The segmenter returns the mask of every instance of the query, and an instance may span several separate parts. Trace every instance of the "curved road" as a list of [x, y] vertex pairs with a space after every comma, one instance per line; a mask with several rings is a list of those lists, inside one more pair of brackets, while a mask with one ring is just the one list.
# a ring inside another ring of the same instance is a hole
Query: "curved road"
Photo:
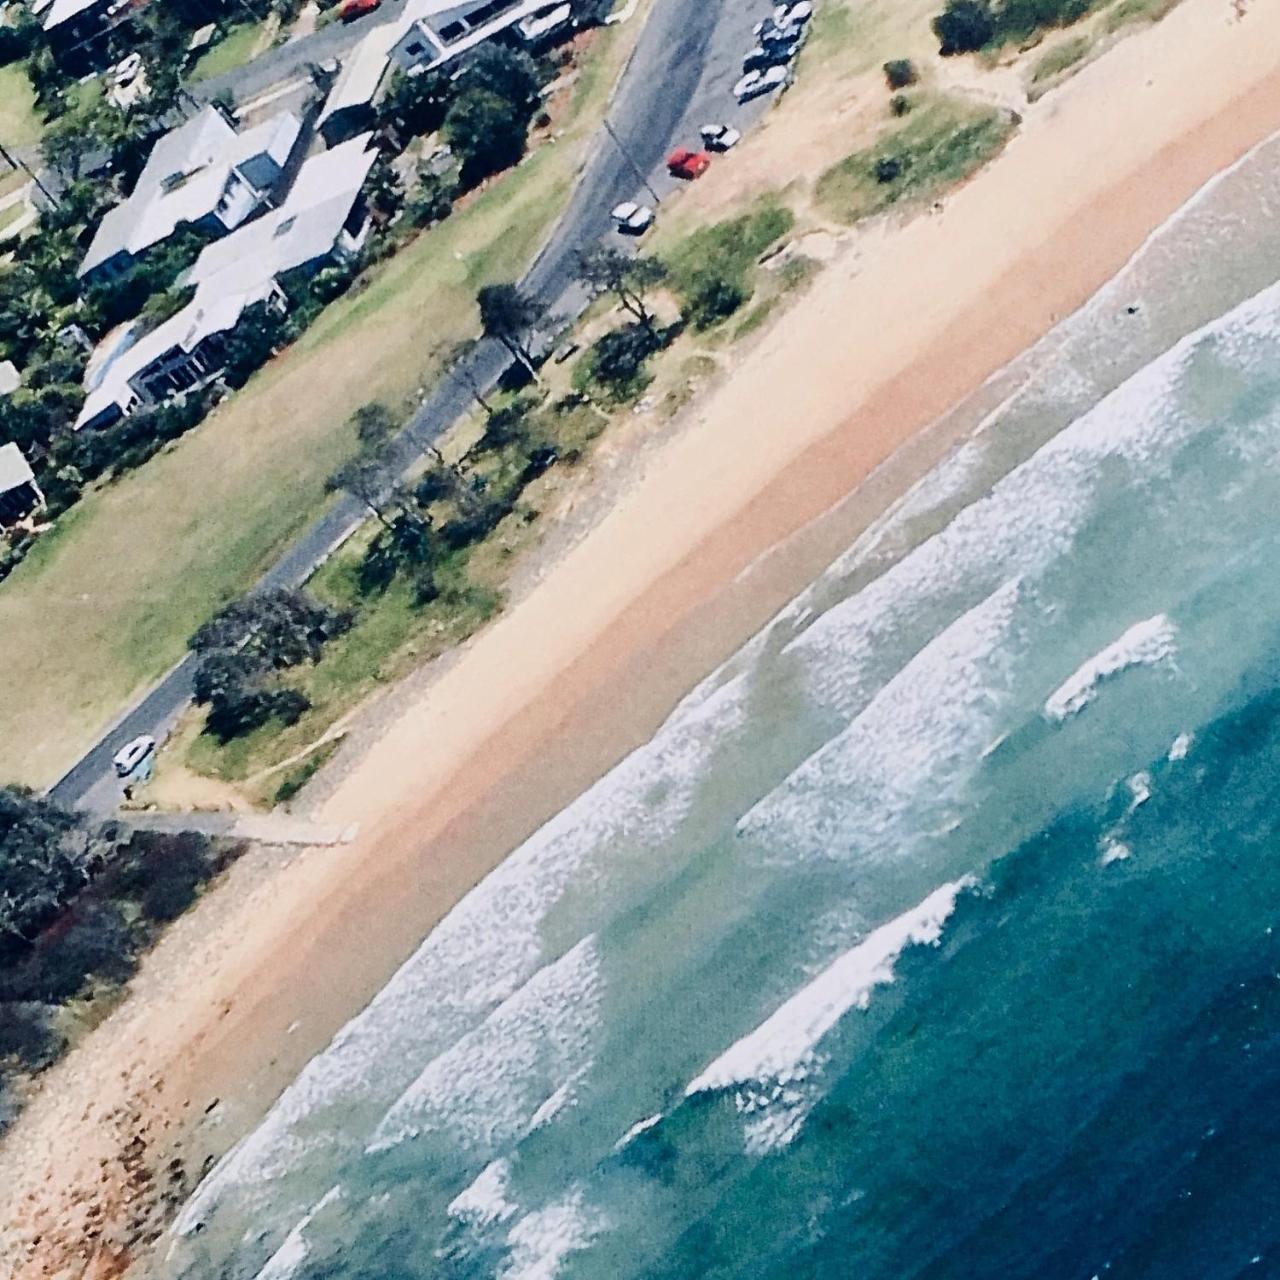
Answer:
[[[739, 108], [730, 94], [745, 52], [754, 42], [750, 28], [772, 8], [765, 0], [657, 0], [615, 94], [608, 118], [627, 155], [601, 130], [565, 212], [522, 283], [560, 315], [573, 318], [584, 308], [585, 298], [574, 277], [577, 251], [611, 233], [610, 208], [626, 198], [652, 199], [642, 188], [637, 170], [648, 175], [648, 183], [661, 197], [677, 185], [664, 172], [661, 161], [673, 146], [696, 144], [700, 123], [728, 121], [743, 129], [767, 110], [768, 98]], [[54, 799], [105, 817], [115, 810], [122, 796], [110, 760], [122, 744], [144, 732], [162, 740], [191, 698], [195, 662], [189, 654], [137, 703], [49, 790]], [[487, 340], [476, 348], [465, 375], [454, 369], [441, 380], [393, 444], [392, 464], [398, 472], [416, 460], [471, 406], [470, 380], [492, 386], [510, 362], [504, 349]], [[364, 519], [364, 508], [350, 498], [336, 501], [262, 577], [255, 589], [300, 585]]]

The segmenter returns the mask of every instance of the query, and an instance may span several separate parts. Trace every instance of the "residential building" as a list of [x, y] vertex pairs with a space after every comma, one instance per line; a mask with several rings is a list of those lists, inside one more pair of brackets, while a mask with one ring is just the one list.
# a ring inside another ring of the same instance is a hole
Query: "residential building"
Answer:
[[74, 75], [82, 75], [102, 68], [109, 60], [108, 38], [113, 27], [128, 14], [128, 0], [53, 0], [43, 11], [42, 24], [45, 36], [54, 59], [63, 70]]
[[150, 333], [139, 334], [136, 325], [103, 339], [88, 368], [85, 403], [74, 429], [107, 427], [142, 405], [161, 403], [170, 397], [206, 386], [223, 372], [227, 342], [248, 307], [262, 301], [281, 311], [287, 303], [279, 281], [354, 257], [368, 236], [369, 219], [361, 191], [377, 152], [366, 149], [372, 135], [367, 134], [304, 162], [283, 205], [206, 248], [182, 280], [196, 291], [188, 306]]
[[399, 21], [376, 27], [357, 45], [344, 64], [316, 125], [330, 145], [375, 126], [376, 104], [396, 70], [410, 75], [442, 67], [493, 37], [506, 35], [518, 44], [538, 47], [575, 26], [575, 5], [567, 0], [429, 0], [410, 0]]
[[36, 482], [31, 468], [17, 443], [11, 442], [0, 447], [0, 527], [8, 527], [25, 519], [44, 505], [44, 496]]
[[5, 360], [0, 362], [0, 395], [7, 396], [17, 390], [21, 383], [21, 375], [13, 361]]
[[520, 43], [539, 44], [570, 29], [574, 22], [574, 5], [561, 0], [499, 0], [422, 0], [401, 30], [391, 50], [391, 60], [398, 69], [408, 74], [440, 67], [490, 39], [505, 33]]
[[155, 145], [129, 198], [109, 211], [101, 221], [77, 274], [90, 283], [126, 272], [145, 252], [169, 238], [180, 225], [188, 224], [219, 236], [232, 232], [268, 205], [299, 141], [302, 126], [295, 116], [285, 111], [241, 134], [216, 107], [207, 106], [185, 123], [162, 137]]

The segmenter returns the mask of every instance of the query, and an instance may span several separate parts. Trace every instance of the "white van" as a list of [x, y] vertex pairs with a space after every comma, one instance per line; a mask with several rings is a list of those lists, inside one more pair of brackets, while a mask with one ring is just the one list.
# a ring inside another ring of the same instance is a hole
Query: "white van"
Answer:
[[124, 779], [135, 772], [139, 767], [156, 749], [156, 741], [152, 736], [140, 735], [124, 745], [113, 757], [113, 763], [117, 777]]

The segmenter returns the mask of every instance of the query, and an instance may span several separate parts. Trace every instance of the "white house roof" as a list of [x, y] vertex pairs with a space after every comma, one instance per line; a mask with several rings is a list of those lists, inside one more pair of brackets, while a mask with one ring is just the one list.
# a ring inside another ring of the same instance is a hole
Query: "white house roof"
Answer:
[[45, 13], [43, 21], [43, 28], [47, 30], [60, 24], [95, 6], [101, 0], [52, 0]]
[[254, 156], [268, 152], [282, 164], [300, 131], [300, 122], [290, 112], [283, 113], [239, 135], [216, 108], [210, 106], [157, 141], [129, 198], [109, 211], [102, 220], [77, 275], [82, 275], [122, 251], [134, 255], [168, 237], [182, 221], [197, 221], [213, 212], [227, 187], [233, 168]]
[[15, 364], [11, 360], [0, 361], [0, 395], [9, 395], [19, 387], [21, 380], [21, 375]]
[[234, 328], [245, 308], [268, 297], [272, 286], [269, 280], [264, 287], [234, 295], [212, 296], [197, 294], [193, 301], [169, 319], [129, 345], [116, 338], [117, 348], [99, 372], [98, 386], [90, 392], [74, 425], [76, 431], [114, 404], [123, 406], [132, 396], [130, 380], [171, 349], [178, 348], [190, 352], [209, 336]]
[[416, 6], [411, 0], [398, 23], [388, 23], [377, 26], [356, 45], [346, 60], [317, 120], [320, 129], [329, 118], [346, 109], [366, 105], [373, 101], [389, 62], [391, 49], [416, 18], [422, 0]]
[[34, 481], [34, 475], [18, 444], [11, 441], [0, 448], [0, 494], [9, 492]]
[[373, 134], [367, 133], [310, 158], [301, 168], [284, 204], [226, 237], [207, 246], [184, 278], [184, 284], [195, 285], [200, 292], [233, 293], [254, 288], [330, 252], [359, 195], [377, 153], [366, 149]]

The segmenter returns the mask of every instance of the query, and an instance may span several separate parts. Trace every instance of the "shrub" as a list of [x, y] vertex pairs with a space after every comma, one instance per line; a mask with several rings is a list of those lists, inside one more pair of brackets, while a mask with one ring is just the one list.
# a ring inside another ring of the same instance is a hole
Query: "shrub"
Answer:
[[875, 161], [874, 170], [876, 181], [882, 184], [890, 183], [896, 180], [902, 173], [904, 166], [902, 159], [896, 156], [881, 156]]
[[65, 1048], [65, 1038], [53, 1030], [50, 1024], [50, 1008], [46, 1005], [34, 1002], [0, 1002], [0, 1060], [10, 1059], [28, 1071], [39, 1071], [51, 1064]]
[[953, 56], [982, 49], [996, 37], [996, 22], [987, 0], [948, 0], [946, 10], [933, 20], [932, 27], [940, 43], [940, 53], [944, 56]]
[[110, 904], [94, 903], [78, 909], [77, 916], [64, 931], [48, 939], [42, 939], [35, 949], [34, 957], [38, 962], [32, 974], [29, 998], [52, 1002], [62, 1002], [80, 993], [92, 977], [119, 983], [131, 977], [136, 966], [128, 930], [119, 909]]
[[906, 94], [895, 94], [890, 100], [890, 109], [893, 116], [900, 118], [908, 114], [911, 110], [913, 105], [911, 100]]
[[587, 358], [587, 364], [592, 378], [607, 389], [613, 398], [620, 400], [635, 397], [648, 381], [645, 369], [646, 360], [661, 344], [652, 330], [640, 324], [634, 324], [603, 334], [592, 346]]
[[896, 59], [885, 63], [883, 68], [887, 84], [891, 90], [901, 90], [917, 83], [919, 74], [910, 59]]
[[749, 294], [742, 283], [708, 267], [695, 275], [684, 292], [685, 316], [697, 329], [704, 330], [719, 323], [734, 313], [747, 301]]

